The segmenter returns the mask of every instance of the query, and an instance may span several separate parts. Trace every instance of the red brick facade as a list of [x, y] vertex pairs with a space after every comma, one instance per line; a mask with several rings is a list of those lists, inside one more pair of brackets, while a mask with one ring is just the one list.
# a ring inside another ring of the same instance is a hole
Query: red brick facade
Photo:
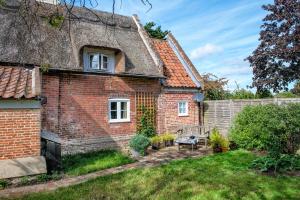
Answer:
[[[158, 101], [158, 127], [159, 133], [170, 132], [176, 132], [181, 127], [185, 125], [199, 125], [200, 123], [200, 118], [199, 120], [200, 115], [199, 104], [193, 100], [194, 93], [187, 90], [183, 92], [163, 92], [160, 96], [159, 100]], [[186, 116], [178, 116], [178, 103], [181, 101], [187, 101], [188, 103], [188, 115]]]
[[[158, 79], [153, 79], [126, 77], [95, 75], [43, 75], [42, 82], [42, 95], [47, 98], [47, 102], [43, 107], [43, 112], [42, 129], [56, 133], [62, 138], [70, 141], [75, 139], [77, 143], [86, 143], [87, 148], [92, 148], [93, 142], [97, 142], [100, 137], [107, 143], [117, 143], [122, 142], [122, 137], [126, 137], [129, 135], [133, 135], [136, 131], [135, 102], [135, 93], [138, 91], [146, 91], [160, 94], [161, 87]], [[111, 98], [123, 98], [130, 99], [130, 122], [109, 123], [109, 111], [108, 100]], [[112, 146], [117, 146], [120, 144], [109, 144]], [[110, 145], [102, 144], [103, 147]], [[90, 145], [86, 142], [90, 140]], [[78, 141], [79, 138], [83, 140]], [[73, 144], [69, 144], [71, 147]]]
[[1, 109], [0, 112], [0, 160], [19, 158], [25, 157], [36, 156], [40, 156], [40, 109]]

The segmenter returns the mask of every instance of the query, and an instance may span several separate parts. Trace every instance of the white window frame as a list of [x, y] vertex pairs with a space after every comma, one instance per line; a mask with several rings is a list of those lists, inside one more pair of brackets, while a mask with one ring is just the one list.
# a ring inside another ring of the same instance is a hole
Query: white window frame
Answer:
[[[188, 101], [179, 101], [178, 104], [178, 116], [188, 116], [188, 110], [189, 106], [188, 105]], [[180, 104], [183, 104], [181, 103], [185, 103], [185, 110], [186, 112], [185, 113], [181, 113], [180, 110]]]
[[[110, 62], [109, 56], [106, 55], [101, 53], [89, 53], [87, 54], [88, 56], [88, 64], [89, 69], [94, 70], [108, 70], [108, 69]], [[94, 56], [98, 55], [100, 60], [102, 61], [99, 63], [99, 67], [98, 69], [96, 68], [92, 68], [91, 63], [90, 56]], [[107, 66], [108, 67], [104, 68], [104, 59], [102, 58], [106, 57], [107, 59]]]
[[[130, 100], [128, 99], [109, 99], [109, 122], [112, 123], [126, 122], [130, 122]], [[113, 102], [117, 102], [117, 119], [112, 119], [111, 116], [111, 103]], [[126, 102], [127, 104], [127, 111], [126, 109], [127, 114], [127, 118], [123, 119], [121, 119], [121, 102]]]

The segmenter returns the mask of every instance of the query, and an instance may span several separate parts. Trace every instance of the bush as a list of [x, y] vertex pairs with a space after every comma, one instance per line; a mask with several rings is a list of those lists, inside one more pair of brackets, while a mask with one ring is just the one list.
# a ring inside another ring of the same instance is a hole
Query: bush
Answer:
[[258, 169], [263, 172], [265, 172], [274, 171], [275, 173], [279, 171], [279, 172], [283, 172], [296, 170], [300, 170], [300, 156], [296, 155], [294, 155], [282, 154], [279, 158], [275, 158], [270, 156], [261, 157], [253, 161], [251, 165], [253, 168]]
[[284, 91], [284, 92], [277, 93], [275, 96], [275, 97], [284, 98], [297, 98], [298, 96], [297, 95], [293, 93], [288, 91]]
[[295, 153], [299, 149], [300, 143], [300, 103], [295, 104], [289, 104], [281, 106], [271, 104], [270, 105], [246, 106], [237, 116], [230, 131], [230, 138], [240, 147], [247, 149], [252, 149], [265, 150], [268, 152], [268, 156], [257, 160], [252, 164], [257, 168], [259, 168], [263, 171], [273, 170], [273, 171], [290, 169], [298, 167], [293, 167]]
[[6, 188], [8, 185], [9, 184], [7, 180], [3, 179], [0, 179], [0, 190]]
[[247, 149], [253, 149], [266, 150], [270, 153], [273, 153], [278, 155], [283, 154], [294, 154], [299, 147], [300, 135], [300, 104], [289, 104], [284, 106], [280, 106], [271, 104], [269, 105], [247, 106], [237, 116], [231, 128], [230, 133], [230, 138], [240, 147]]
[[157, 135], [155, 136], [150, 139], [152, 145], [153, 144], [157, 144], [162, 142], [163, 141], [161, 136]]
[[138, 152], [142, 155], [145, 155], [145, 151], [148, 146], [150, 146], [150, 142], [149, 138], [143, 135], [138, 134], [136, 135], [130, 140], [129, 145], [131, 148]]

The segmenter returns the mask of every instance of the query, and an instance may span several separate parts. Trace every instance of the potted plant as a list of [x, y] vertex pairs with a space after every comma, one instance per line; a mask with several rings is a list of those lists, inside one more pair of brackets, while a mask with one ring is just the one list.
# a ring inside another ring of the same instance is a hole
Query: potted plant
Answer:
[[219, 153], [222, 152], [222, 144], [223, 138], [222, 136], [216, 128], [215, 127], [212, 131], [212, 134], [210, 136], [210, 143], [213, 149], [214, 154], [215, 153]]
[[161, 148], [162, 138], [161, 136], [157, 135], [153, 137], [149, 140], [151, 141], [152, 149], [157, 150]]
[[229, 149], [229, 142], [226, 138], [222, 137], [221, 144], [222, 153], [223, 152], [227, 152]]
[[134, 157], [144, 156], [146, 152], [146, 150], [150, 145], [150, 139], [145, 136], [140, 134], [136, 134], [138, 135], [133, 136], [129, 143], [129, 145], [131, 148], [131, 152]]
[[175, 137], [174, 134], [170, 133], [166, 133], [162, 136], [163, 138], [163, 139], [165, 146], [173, 146], [174, 144]]

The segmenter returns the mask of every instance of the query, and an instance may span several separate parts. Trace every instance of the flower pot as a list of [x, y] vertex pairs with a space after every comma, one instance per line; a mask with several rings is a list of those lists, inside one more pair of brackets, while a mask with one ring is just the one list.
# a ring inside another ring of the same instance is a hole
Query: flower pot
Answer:
[[222, 152], [222, 148], [220, 146], [217, 146], [213, 147], [213, 152], [216, 153], [221, 153]]
[[152, 149], [155, 150], [159, 150], [161, 147], [160, 143], [153, 143], [152, 145]]
[[166, 147], [173, 146], [174, 145], [174, 141], [172, 140], [168, 140], [170, 141], [166, 141], [164, 142]]
[[222, 151], [222, 152], [226, 152], [230, 149], [227, 147], [221, 147]]

